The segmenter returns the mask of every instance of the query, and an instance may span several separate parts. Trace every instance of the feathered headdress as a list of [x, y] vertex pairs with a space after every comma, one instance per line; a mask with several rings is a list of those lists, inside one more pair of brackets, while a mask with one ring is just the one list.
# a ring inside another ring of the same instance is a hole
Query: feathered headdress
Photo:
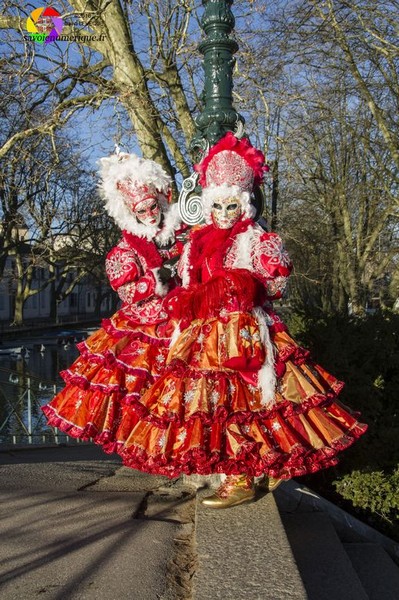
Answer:
[[170, 199], [171, 179], [159, 164], [151, 160], [141, 158], [133, 154], [120, 154], [100, 159], [100, 190], [106, 201], [105, 207], [109, 215], [113, 217], [117, 224], [123, 229], [135, 234], [151, 239], [157, 232], [157, 227], [143, 225], [137, 221], [134, 211], [139, 203], [150, 197], [156, 197], [160, 202], [164, 212]]

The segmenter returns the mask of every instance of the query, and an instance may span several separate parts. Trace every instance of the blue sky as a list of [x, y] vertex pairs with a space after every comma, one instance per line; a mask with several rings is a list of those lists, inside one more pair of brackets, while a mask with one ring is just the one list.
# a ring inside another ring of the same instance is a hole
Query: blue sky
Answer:
[[[91, 168], [96, 169], [96, 162], [99, 157], [112, 153], [114, 149], [115, 140], [118, 138], [124, 150], [141, 153], [139, 149], [134, 143], [134, 138], [129, 135], [129, 121], [126, 117], [123, 106], [118, 102], [111, 100], [102, 104], [100, 108], [94, 111], [90, 108], [84, 109], [73, 116], [68, 125], [68, 132], [76, 145]], [[34, 61], [41, 72], [50, 74], [57, 62], [67, 61], [73, 68], [80, 63], [80, 53], [78, 45], [74, 42], [61, 41], [44, 45], [33, 42], [27, 42], [34, 45], [35, 55]], [[145, 34], [145, 18], [140, 22], [138, 17], [134, 33], [135, 47], [144, 62], [147, 57], [148, 39]], [[42, 0], [32, 2], [21, 3], [18, 9], [9, 12], [21, 15], [25, 19], [31, 11], [44, 5]], [[14, 40], [14, 47], [22, 49], [22, 45], [19, 41], [21, 36], [20, 32], [0, 32], [0, 35], [5, 35], [10, 39]], [[248, 27], [248, 19], [257, 17], [250, 14], [250, 17], [236, 17], [236, 30]], [[203, 35], [198, 26], [197, 22], [193, 17], [190, 28], [195, 38], [200, 39]], [[64, 15], [67, 2], [52, 2], [51, 6]], [[198, 70], [198, 90], [202, 89], [202, 70]], [[197, 5], [197, 14], [201, 15], [203, 11], [202, 3], [198, 0]], [[68, 16], [65, 20], [66, 25], [71, 24], [73, 18]], [[236, 14], [241, 8], [233, 5], [233, 9]], [[138, 30], [143, 32], [142, 38], [138, 34]]]

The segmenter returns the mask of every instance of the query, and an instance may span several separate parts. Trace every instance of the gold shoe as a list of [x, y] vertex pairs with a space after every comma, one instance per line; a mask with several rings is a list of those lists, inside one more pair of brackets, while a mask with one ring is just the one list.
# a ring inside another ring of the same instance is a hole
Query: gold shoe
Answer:
[[282, 479], [264, 476], [262, 480], [260, 480], [257, 484], [258, 489], [259, 489], [266, 492], [272, 492], [276, 490], [283, 481]]
[[253, 483], [253, 478], [245, 476], [229, 476], [215, 492], [213, 495], [203, 498], [200, 502], [206, 507], [218, 509], [227, 508], [251, 501], [255, 498], [255, 491]]
[[282, 484], [283, 480], [281, 479], [270, 477], [268, 479], [268, 491], [271, 492], [275, 491], [279, 486], [280, 485]]

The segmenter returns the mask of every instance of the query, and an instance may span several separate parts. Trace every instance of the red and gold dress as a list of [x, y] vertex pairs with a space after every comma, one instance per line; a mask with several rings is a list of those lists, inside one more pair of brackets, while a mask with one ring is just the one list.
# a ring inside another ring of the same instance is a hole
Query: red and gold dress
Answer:
[[264, 231], [250, 219], [241, 218], [230, 230], [220, 229], [211, 224], [191, 232], [190, 241], [185, 247], [179, 267], [184, 287], [168, 296], [167, 306], [180, 308], [180, 333], [169, 350], [166, 370], [141, 397], [134, 398], [131, 408], [137, 422], [120, 451], [126, 466], [175, 478], [181, 474], [203, 474], [218, 473], [287, 478], [310, 473], [337, 463], [337, 453], [352, 444], [367, 428], [336, 399], [343, 384], [310, 359], [308, 351], [300, 347], [290, 336], [285, 325], [272, 309], [271, 301], [280, 298], [292, 266], [278, 235]]
[[106, 451], [111, 452], [124, 442], [134, 423], [135, 416], [128, 411], [128, 406], [140, 396], [157, 378], [164, 367], [173, 330], [172, 322], [168, 318], [163, 306], [164, 297], [169, 289], [160, 282], [159, 271], [163, 262], [179, 256], [183, 246], [180, 241], [176, 241], [175, 230], [171, 229], [169, 235], [163, 238], [165, 245], [158, 247], [155, 241], [124, 231], [121, 242], [109, 252], [106, 261], [106, 269], [112, 288], [117, 291], [122, 301], [122, 307], [111, 318], [103, 320], [101, 328], [77, 346], [81, 355], [69, 368], [61, 373], [67, 386], [55, 396], [51, 402], [42, 408], [50, 425], [59, 429], [71, 436], [83, 439], [92, 439], [103, 446]]

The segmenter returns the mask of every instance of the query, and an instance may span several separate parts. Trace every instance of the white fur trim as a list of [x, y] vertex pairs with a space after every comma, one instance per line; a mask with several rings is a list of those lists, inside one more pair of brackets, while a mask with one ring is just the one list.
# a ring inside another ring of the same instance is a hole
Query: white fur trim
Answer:
[[152, 160], [142, 158], [133, 154], [120, 156], [114, 155], [100, 159], [100, 173], [102, 181], [101, 185], [104, 192], [108, 199], [113, 198], [116, 190], [118, 195], [122, 196], [116, 187], [117, 183], [128, 179], [138, 183], [140, 185], [152, 185], [160, 192], [167, 194], [171, 186], [171, 179], [161, 166]]
[[168, 285], [163, 284], [159, 276], [159, 268], [153, 268], [155, 269], [151, 269], [151, 271], [155, 279], [156, 286], [154, 291], [156, 295], [160, 297], [164, 297], [167, 293], [169, 291], [168, 289]]
[[177, 203], [168, 206], [164, 211], [164, 218], [161, 230], [155, 236], [157, 241], [161, 246], [166, 244], [171, 241], [174, 241], [175, 231], [179, 228], [181, 224], [181, 220], [178, 208], [178, 204]]
[[233, 246], [231, 250], [232, 254], [234, 257], [234, 261], [232, 265], [233, 268], [241, 269], [245, 269], [253, 271], [252, 256], [252, 251], [254, 239], [253, 230], [250, 226], [246, 231], [237, 235]]
[[232, 247], [226, 258], [225, 265], [230, 268], [235, 268], [246, 269], [252, 272], [254, 271], [254, 253], [259, 245], [261, 236], [265, 234], [261, 227], [254, 223], [251, 227], [250, 225], [247, 230], [237, 235], [235, 239]]
[[266, 352], [266, 356], [265, 361], [258, 373], [258, 386], [261, 392], [261, 404], [268, 409], [275, 405], [276, 401], [276, 387], [277, 383], [275, 369], [274, 347], [271, 341], [265, 313], [260, 307], [255, 307], [252, 312], [256, 319], [258, 324], [262, 343], [264, 345]]
[[251, 205], [250, 195], [247, 191], [242, 191], [240, 187], [236, 185], [230, 186], [226, 184], [219, 186], [210, 186], [203, 189], [201, 199], [202, 199], [204, 219], [208, 225], [212, 222], [211, 215], [212, 206], [215, 200], [229, 198], [237, 198], [240, 202], [242, 209], [242, 211], [246, 218], [253, 218], [256, 212], [255, 208]]
[[178, 273], [181, 278], [182, 282], [182, 287], [187, 288], [190, 282], [190, 263], [189, 261], [191, 250], [192, 241], [190, 240], [184, 245], [183, 251], [179, 260], [178, 269]]
[[181, 334], [180, 323], [178, 323], [171, 337], [170, 342], [170, 349], [176, 343]]

